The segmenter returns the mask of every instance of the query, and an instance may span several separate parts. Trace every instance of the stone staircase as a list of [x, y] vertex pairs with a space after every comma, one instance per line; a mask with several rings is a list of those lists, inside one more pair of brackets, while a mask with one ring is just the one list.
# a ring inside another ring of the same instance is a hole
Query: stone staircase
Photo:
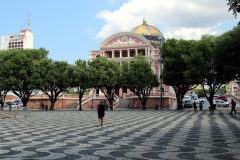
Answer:
[[129, 109], [128, 104], [129, 106], [129, 98], [119, 98], [119, 105], [115, 108], [113, 109], [116, 110], [124, 110]]

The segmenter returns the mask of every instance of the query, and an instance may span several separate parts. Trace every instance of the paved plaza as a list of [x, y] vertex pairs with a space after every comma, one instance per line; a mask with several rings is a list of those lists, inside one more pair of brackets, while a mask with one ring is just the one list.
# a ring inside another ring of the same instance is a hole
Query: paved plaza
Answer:
[[94, 160], [126, 160], [130, 159], [141, 160], [164, 159], [171, 160], [180, 160], [185, 159], [196, 160], [200, 159], [213, 160], [221, 159], [223, 160], [240, 159], [240, 114], [229, 114], [229, 109], [218, 109], [214, 111], [202, 110], [193, 111], [193, 109], [186, 109], [182, 111], [170, 110], [158, 110], [160, 111], [150, 110], [145, 111], [139, 110], [121, 110], [107, 111], [106, 113], [104, 125], [101, 127], [97, 119], [97, 112], [93, 110], [77, 111], [69, 110], [59, 111], [61, 110], [51, 111], [32, 111], [31, 116], [27, 117], [20, 115], [16, 117], [8, 117], [4, 119], [0, 119], [0, 159], [50, 159], [75, 160], [79, 159]]

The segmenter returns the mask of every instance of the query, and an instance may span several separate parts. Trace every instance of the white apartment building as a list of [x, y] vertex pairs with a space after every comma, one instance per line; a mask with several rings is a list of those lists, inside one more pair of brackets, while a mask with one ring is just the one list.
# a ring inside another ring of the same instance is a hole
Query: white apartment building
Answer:
[[33, 49], [33, 33], [28, 29], [24, 30], [22, 30], [21, 29], [20, 34], [16, 34], [5, 36], [1, 36], [1, 50], [5, 50], [20, 49]]
[[226, 90], [228, 95], [232, 95], [236, 97], [239, 97], [240, 95], [240, 88], [239, 84], [233, 81], [230, 82], [230, 83], [226, 85]]

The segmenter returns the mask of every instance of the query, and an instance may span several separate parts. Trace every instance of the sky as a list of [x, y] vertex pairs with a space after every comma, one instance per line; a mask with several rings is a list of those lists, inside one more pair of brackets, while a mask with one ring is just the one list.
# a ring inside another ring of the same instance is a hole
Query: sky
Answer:
[[0, 0], [0, 36], [4, 36], [12, 34], [19, 34], [21, 29], [28, 29], [28, 16], [30, 13], [30, 28], [34, 35], [34, 48], [37, 49], [43, 47], [49, 51], [49, 58], [58, 61], [66, 61], [73, 65], [77, 59], [89, 60], [89, 52], [92, 50], [99, 50], [100, 43], [108, 37], [115, 33], [128, 31], [142, 24], [144, 18], [150, 26], [151, 25], [159, 29], [163, 34], [166, 39], [170, 38], [185, 39], [200, 39], [202, 34], [209, 34], [217, 36], [233, 28], [240, 20], [239, 15], [236, 19], [232, 12], [228, 12], [227, 0], [136, 0]]

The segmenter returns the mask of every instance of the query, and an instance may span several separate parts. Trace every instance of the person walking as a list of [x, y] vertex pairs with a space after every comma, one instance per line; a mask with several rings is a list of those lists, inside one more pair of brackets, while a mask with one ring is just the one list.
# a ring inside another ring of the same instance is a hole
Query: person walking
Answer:
[[103, 124], [103, 119], [105, 115], [105, 104], [104, 106], [103, 101], [100, 101], [100, 105], [99, 103], [97, 110], [98, 110], [98, 119], [101, 124], [102, 127]]
[[44, 109], [44, 105], [42, 101], [40, 105], [42, 109], [43, 111]]
[[236, 103], [232, 98], [231, 103], [231, 111], [230, 113], [231, 115], [234, 110], [235, 114], [237, 113], [235, 107], [236, 107]]
[[197, 110], [197, 106], [195, 100], [193, 104], [194, 110]]
[[199, 107], [201, 111], [203, 107], [202, 100], [199, 104]]

